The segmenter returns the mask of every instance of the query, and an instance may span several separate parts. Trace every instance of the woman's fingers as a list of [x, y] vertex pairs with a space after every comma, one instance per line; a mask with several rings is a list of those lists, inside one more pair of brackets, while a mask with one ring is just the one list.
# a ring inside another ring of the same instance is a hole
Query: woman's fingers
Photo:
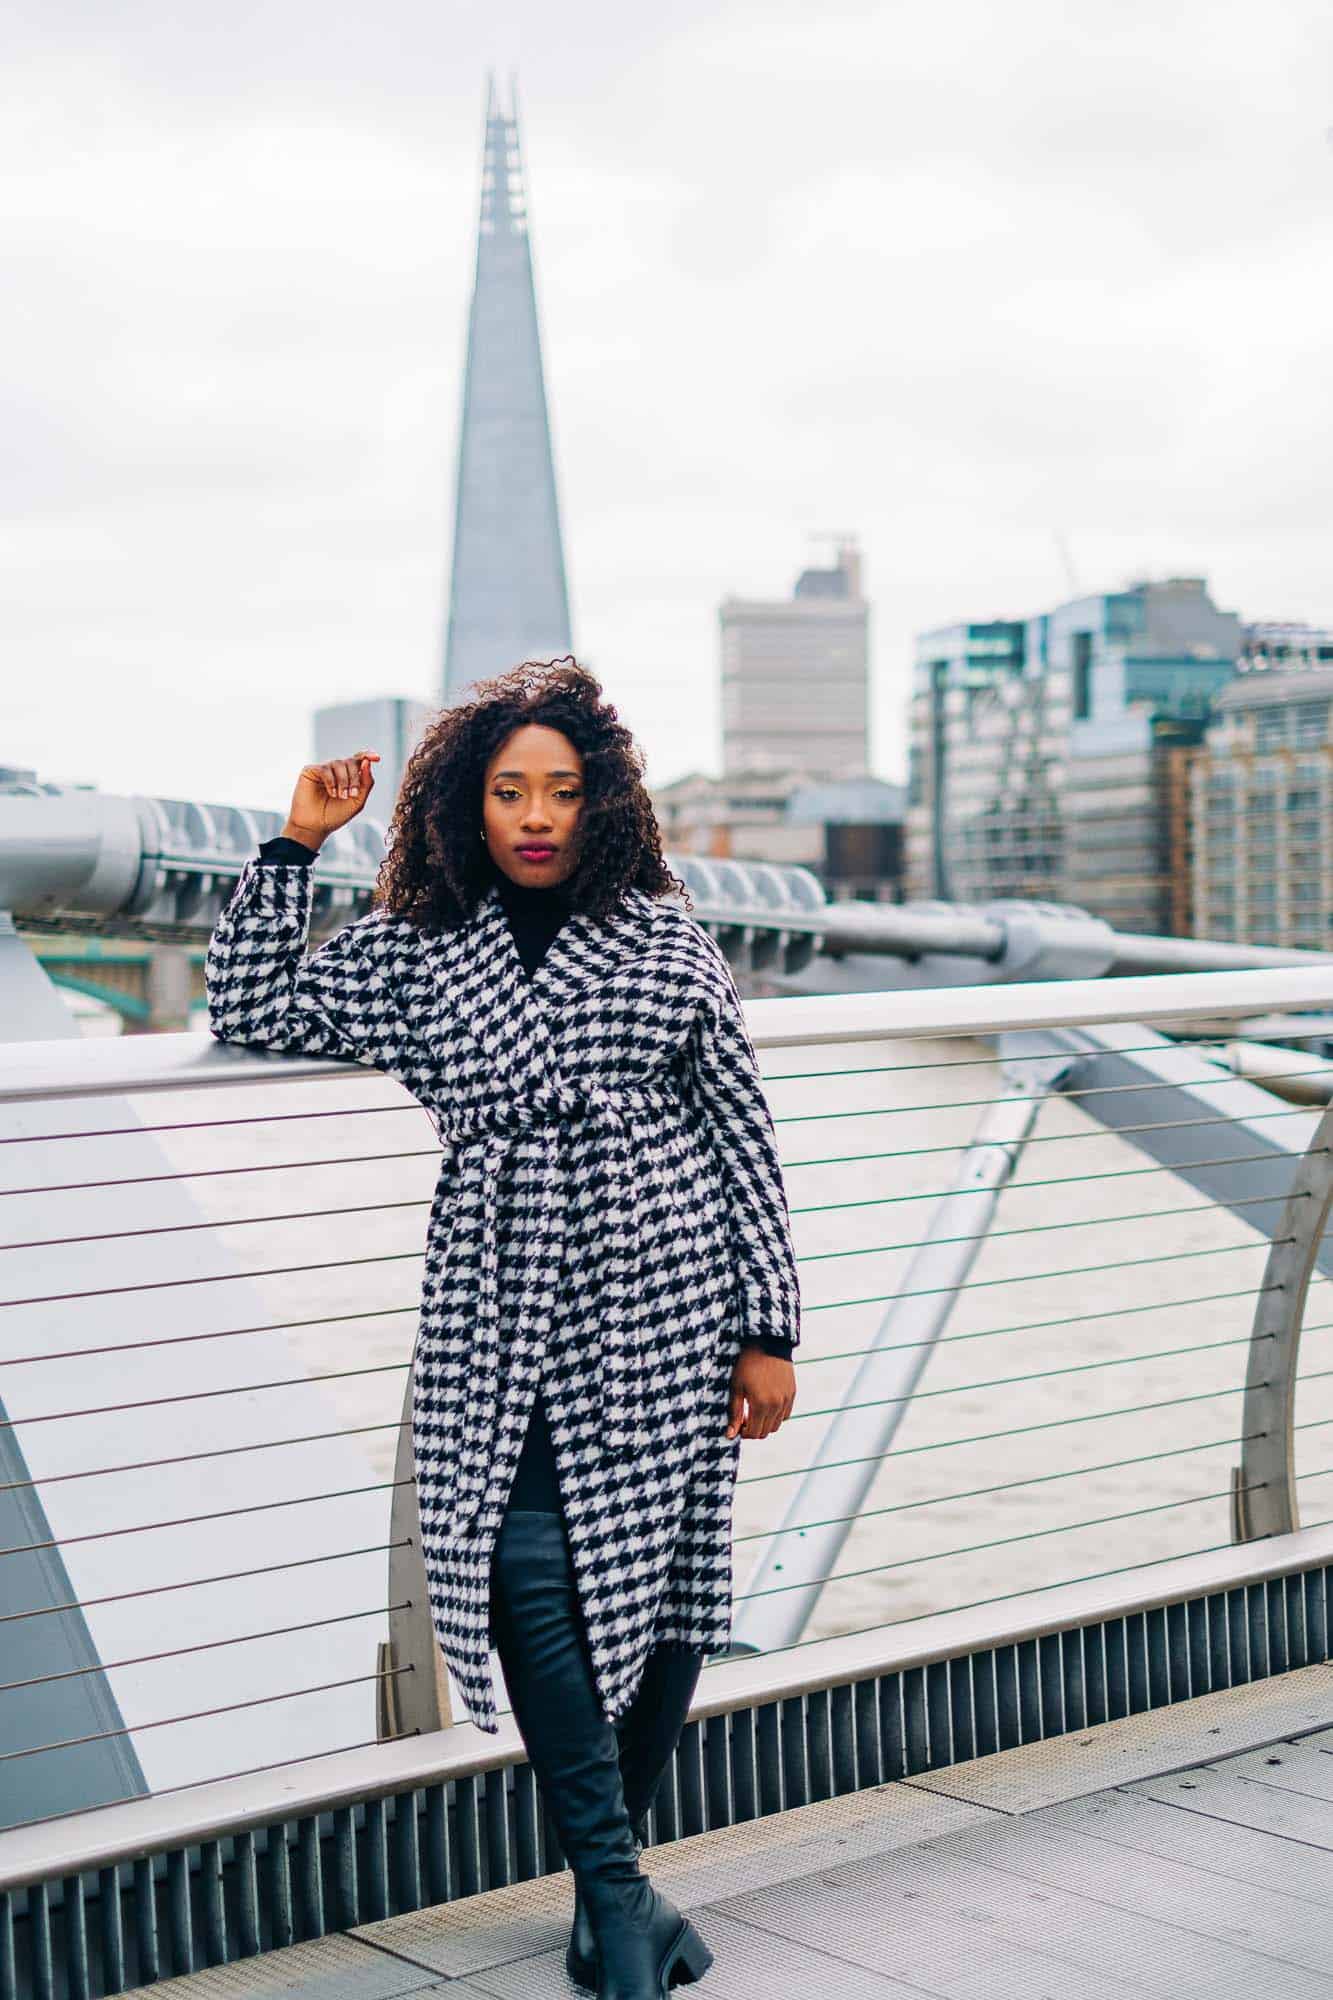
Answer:
[[790, 1415], [793, 1406], [794, 1398], [784, 1398], [776, 1401], [748, 1401], [745, 1425], [740, 1433], [745, 1439], [760, 1440], [775, 1434]]
[[755, 1398], [748, 1396], [742, 1386], [734, 1385], [731, 1393], [728, 1437], [739, 1435], [748, 1440], [764, 1439], [779, 1428], [790, 1408], [790, 1401]]
[[319, 797], [333, 807], [335, 819], [349, 819], [358, 810], [373, 786], [373, 763], [380, 761], [379, 753], [362, 750], [347, 758], [341, 758], [303, 767], [301, 781], [314, 787]]
[[372, 763], [379, 761], [378, 753], [363, 750], [355, 753], [350, 758], [334, 760], [330, 768], [333, 775], [334, 794], [340, 801], [360, 799], [373, 785]]

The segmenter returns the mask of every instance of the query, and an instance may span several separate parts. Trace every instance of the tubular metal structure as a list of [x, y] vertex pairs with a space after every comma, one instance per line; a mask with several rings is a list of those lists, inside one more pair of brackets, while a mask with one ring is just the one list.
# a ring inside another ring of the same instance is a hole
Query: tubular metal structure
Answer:
[[[898, 983], [929, 986], [1327, 964], [1326, 956], [1209, 941], [1122, 935], [1081, 909], [1035, 901], [1002, 901], [978, 908], [940, 903], [829, 902], [810, 870], [764, 862], [672, 854], [668, 863], [685, 884], [697, 919], [717, 937], [737, 970], [773, 981], [839, 989]], [[167, 943], [206, 939], [248, 854], [280, 828], [281, 815], [229, 806], [32, 786], [0, 792], [0, 910], [30, 930], [95, 933]], [[325, 844], [316, 866], [312, 931], [320, 936], [367, 908], [383, 852], [383, 826], [363, 814]]]

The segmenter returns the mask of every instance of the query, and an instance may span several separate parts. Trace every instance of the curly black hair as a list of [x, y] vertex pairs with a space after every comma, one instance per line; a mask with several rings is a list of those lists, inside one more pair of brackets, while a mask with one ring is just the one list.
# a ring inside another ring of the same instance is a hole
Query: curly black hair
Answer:
[[563, 886], [572, 906], [604, 922], [612, 920], [624, 891], [632, 886], [654, 897], [678, 893], [691, 908], [685, 884], [668, 869], [662, 855], [659, 829], [644, 781], [642, 754], [594, 675], [569, 655], [552, 661], [527, 661], [496, 677], [476, 684], [468, 701], [440, 712], [408, 760], [389, 831], [387, 851], [377, 881], [375, 903], [423, 928], [455, 928], [468, 921], [498, 871], [480, 837], [484, 775], [490, 759], [516, 729], [533, 723], [559, 730], [575, 745], [583, 758], [584, 792], [578, 864]]

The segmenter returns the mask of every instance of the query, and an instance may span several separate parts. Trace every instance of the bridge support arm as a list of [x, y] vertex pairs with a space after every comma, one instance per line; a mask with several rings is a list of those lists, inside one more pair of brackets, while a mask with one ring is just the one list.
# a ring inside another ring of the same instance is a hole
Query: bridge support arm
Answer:
[[1294, 1416], [1299, 1349], [1307, 1297], [1333, 1201], [1333, 1105], [1323, 1115], [1297, 1168], [1274, 1237], [1262, 1280], [1252, 1332], [1241, 1431], [1241, 1459], [1232, 1476], [1232, 1536], [1236, 1543], [1294, 1532], [1301, 1526], [1296, 1486]]
[[377, 1715], [378, 1741], [450, 1728], [453, 1720], [445, 1664], [434, 1631], [422, 1551], [412, 1435], [413, 1367], [408, 1367], [396, 1458], [390, 1521], [390, 1546], [388, 1564], [389, 1640], [380, 1646]]
[[55, 986], [24, 939], [18, 933], [10, 912], [0, 907], [0, 1041], [19, 1042], [40, 1041], [78, 1036], [78, 1026]]
[[1005, 1089], [982, 1115], [974, 1139], [963, 1155], [953, 1189], [936, 1206], [923, 1244], [914, 1252], [898, 1294], [885, 1312], [870, 1349], [846, 1389], [841, 1408], [830, 1419], [812, 1463], [801, 1480], [748, 1585], [733, 1627], [732, 1653], [776, 1651], [799, 1642], [894, 1441], [897, 1429], [984, 1240], [1002, 1190], [1009, 1183], [1043, 1104], [1079, 1059], [1073, 1051], [1051, 1055], [1049, 1035], [1019, 1033], [1000, 1036]]

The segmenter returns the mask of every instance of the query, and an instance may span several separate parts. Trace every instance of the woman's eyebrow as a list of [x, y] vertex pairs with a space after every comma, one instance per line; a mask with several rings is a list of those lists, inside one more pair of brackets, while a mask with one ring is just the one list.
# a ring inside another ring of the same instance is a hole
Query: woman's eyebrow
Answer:
[[[527, 774], [521, 771], [509, 770], [501, 770], [493, 774], [493, 781], [503, 778], [523, 780]], [[581, 773], [573, 770], [559, 769], [551, 771], [546, 774], [549, 778], [565, 778], [580, 779]]]

